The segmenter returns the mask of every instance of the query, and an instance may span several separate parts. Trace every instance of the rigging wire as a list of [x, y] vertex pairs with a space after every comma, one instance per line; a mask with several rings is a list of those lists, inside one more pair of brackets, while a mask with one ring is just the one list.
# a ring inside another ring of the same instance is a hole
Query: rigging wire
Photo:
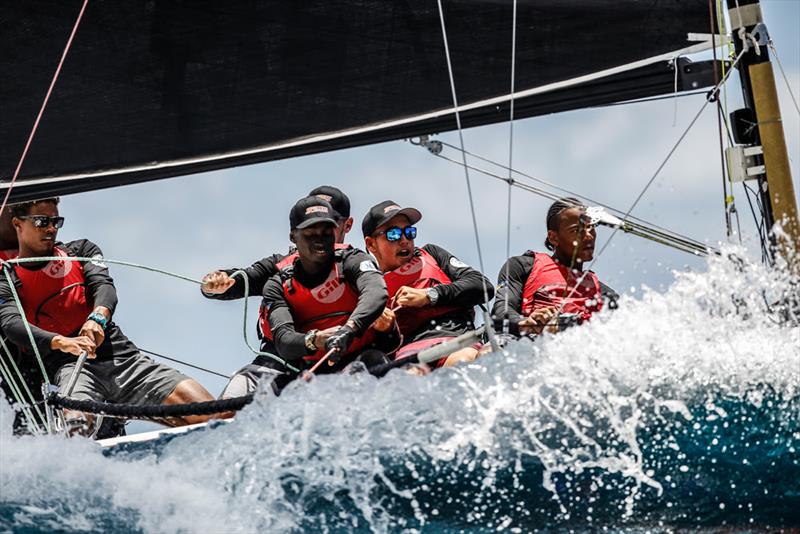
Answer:
[[[514, 174], [542, 184], [561, 192], [569, 196], [573, 196], [577, 198], [609, 210], [620, 215], [625, 215], [624, 211], [589, 197], [562, 187], [543, 179], [539, 178], [516, 169], [510, 169]], [[475, 153], [468, 151], [463, 151], [469, 156], [485, 162], [505, 170], [509, 170], [507, 166]], [[628, 220], [635, 220], [639, 222], [669, 233], [669, 230], [639, 217], [630, 215]], [[436, 140], [435, 142], [452, 149], [459, 151], [462, 150], [457, 146], [444, 141]], [[555, 195], [546, 196], [556, 201], [561, 196]], [[515, 180], [513, 185], [518, 186], [519, 182]], [[462, 163], [453, 160], [448, 160], [460, 164]], [[507, 178], [500, 178], [507, 182]], [[497, 176], [490, 173], [488, 175]]]
[[[661, 234], [679, 240], [690, 242], [699, 249], [704, 250], [708, 248], [706, 244], [682, 235], [635, 216], [629, 216], [626, 225], [633, 225], [637, 224], [642, 228], [646, 228], [649, 232]], [[623, 215], [623, 211], [588, 197], [561, 187], [517, 170], [511, 169], [514, 173], [546, 185], [554, 189], [617, 213]], [[558, 200], [561, 196], [522, 182], [515, 180], [511, 185], [554, 201]], [[469, 168], [482, 174], [507, 182], [508, 179], [498, 174], [470, 164]], [[503, 169], [508, 169], [508, 167], [476, 154], [467, 151], [465, 152], [473, 158], [481, 160]], [[434, 151], [430, 152], [440, 158], [458, 165], [463, 163]], [[457, 150], [461, 150], [456, 146], [439, 140], [434, 142]]]
[[61, 70], [72, 44], [74, 38], [88, 4], [88, 0], [84, 1], [71, 32], [42, 104], [35, 120], [33, 126], [8, 187], [0, 208], [0, 214], [4, 210], [7, 205], [9, 197], [20, 172], [38, 128], [40, 122], [54, 87], [59, 77]]
[[[517, 0], [513, 0], [511, 67], [510, 100], [509, 139], [508, 177], [507, 208], [506, 245], [506, 258], [511, 258], [511, 218], [513, 178], [512, 174], [513, 162], [513, 140], [514, 112], [515, 76], [516, 46], [517, 14]], [[504, 308], [503, 333], [507, 335], [509, 327], [508, 323], [509, 307], [509, 299], [508, 290], [504, 290]], [[506, 260], [505, 278], [507, 287], [509, 276], [509, 264]]]
[[778, 65], [783, 79], [785, 83], [790, 96], [796, 110], [799, 115], [800, 113], [800, 107], [791, 87], [789, 80], [784, 70], [781, 62], [778, 55], [777, 50], [771, 38], [768, 44], [769, 48], [771, 49]]
[[[481, 273], [485, 272], [476, 213], [472, 191], [468, 167], [464, 150], [464, 140], [455, 84], [452, 63], [450, 55], [448, 40], [446, 29], [442, 0], [437, 0], [439, 14], [451, 91], [453, 104], [453, 111], [455, 116], [459, 139], [462, 152], [463, 165], [476, 244], [480, 269]], [[482, 286], [484, 297], [484, 302], [487, 306], [490, 300], [489, 296], [489, 292], [485, 276], [481, 276]], [[492, 329], [491, 324], [486, 324], [486, 330], [493, 349], [497, 349], [496, 342], [492, 333]], [[490, 319], [488, 311], [484, 311], [484, 318], [487, 323]]]
[[[716, 250], [700, 242], [670, 231], [663, 231], [627, 220], [622, 229], [626, 232], [647, 239], [696, 255], [708, 255], [709, 251], [719, 254]], [[514, 186], [526, 191], [543, 197], [553, 201], [560, 200], [559, 196], [527, 184], [514, 182]], [[470, 164], [469, 169], [505, 182], [506, 178], [498, 174]], [[438, 154], [434, 154], [439, 158], [458, 165], [463, 165], [460, 161]]]
[[[626, 214], [623, 218], [623, 222], [627, 221], [628, 217], [663, 169], [672, 156], [694, 126], [701, 115], [708, 105], [714, 98], [718, 97], [719, 88], [726, 82], [729, 76], [734, 70], [736, 66], [747, 51], [746, 47], [739, 53], [726, 74], [714, 87], [708, 94], [707, 98], [662, 162], [631, 205]], [[599, 251], [594, 257], [590, 263], [576, 283], [570, 294], [566, 297], [557, 311], [557, 315], [561, 313], [565, 304], [575, 291], [580, 286], [592, 267], [602, 255], [617, 234], [621, 227], [616, 227]]]
[[227, 379], [231, 379], [231, 376], [186, 362], [178, 359], [169, 357], [165, 355], [158, 353], [139, 347], [139, 351], [143, 353], [147, 354], [183, 365], [187, 367], [206, 372], [206, 373], [217, 376]]
[[[728, 194], [727, 185], [728, 187], [726, 172], [725, 150], [723, 138], [721, 115], [722, 111], [722, 103], [718, 93], [714, 101], [718, 110], [717, 117], [717, 121], [719, 144], [719, 150], [723, 195], [723, 204], [726, 228], [726, 234], [729, 240], [732, 234], [731, 211], [736, 208], [733, 203], [733, 196]], [[713, 62], [713, 73], [715, 85], [719, 82], [719, 75], [717, 67], [717, 46], [712, 46]], [[713, 0], [708, 0], [710, 32], [714, 36], [714, 23], [715, 13]]]

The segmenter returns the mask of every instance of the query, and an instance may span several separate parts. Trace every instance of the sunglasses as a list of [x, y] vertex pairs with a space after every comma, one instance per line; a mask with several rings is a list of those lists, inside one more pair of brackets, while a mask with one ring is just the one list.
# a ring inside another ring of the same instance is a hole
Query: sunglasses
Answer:
[[399, 241], [404, 234], [407, 240], [411, 240], [415, 239], [417, 235], [417, 229], [413, 226], [408, 226], [403, 228], [397, 227], [392, 227], [378, 233], [375, 235], [386, 235], [387, 241], [392, 242]]
[[30, 220], [33, 222], [33, 226], [40, 229], [47, 228], [52, 224], [54, 228], [59, 229], [63, 227], [65, 219], [59, 216], [51, 217], [40, 215], [30, 215], [28, 216], [19, 216], [18, 219], [25, 220]]

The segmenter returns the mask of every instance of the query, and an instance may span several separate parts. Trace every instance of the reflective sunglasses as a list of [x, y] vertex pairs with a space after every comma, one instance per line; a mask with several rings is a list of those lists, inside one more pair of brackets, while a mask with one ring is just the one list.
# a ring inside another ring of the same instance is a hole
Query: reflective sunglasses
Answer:
[[48, 227], [52, 224], [54, 228], [59, 229], [63, 227], [65, 219], [59, 216], [51, 217], [40, 215], [31, 215], [27, 216], [19, 216], [16, 218], [23, 220], [31, 220], [34, 227], [42, 229]]
[[395, 242], [400, 240], [403, 235], [405, 235], [406, 239], [411, 240], [415, 239], [417, 235], [417, 231], [416, 227], [412, 226], [408, 226], [403, 228], [397, 227], [392, 227], [385, 230], [377, 233], [376, 235], [386, 235], [387, 241], [391, 242]]

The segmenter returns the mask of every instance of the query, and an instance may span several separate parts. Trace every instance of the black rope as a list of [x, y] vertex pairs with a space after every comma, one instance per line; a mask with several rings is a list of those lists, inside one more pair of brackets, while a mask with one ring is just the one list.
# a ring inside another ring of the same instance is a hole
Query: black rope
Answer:
[[48, 400], [52, 406], [67, 409], [115, 417], [138, 418], [161, 418], [180, 417], [194, 415], [209, 415], [222, 412], [239, 410], [253, 401], [253, 393], [244, 396], [226, 399], [192, 403], [169, 405], [151, 405], [119, 404], [86, 400], [80, 400], [63, 396], [53, 393]]

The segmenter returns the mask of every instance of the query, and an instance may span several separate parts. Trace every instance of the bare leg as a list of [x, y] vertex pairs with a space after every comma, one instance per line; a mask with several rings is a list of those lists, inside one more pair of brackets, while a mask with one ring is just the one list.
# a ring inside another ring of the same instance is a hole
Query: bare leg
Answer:
[[475, 360], [480, 352], [476, 349], [471, 347], [466, 347], [450, 354], [447, 359], [443, 367], [450, 367], [463, 362], [471, 362]]
[[[199, 383], [193, 379], [188, 379], [179, 383], [168, 397], [163, 402], [164, 405], [171, 405], [210, 401], [214, 400], [211, 394]], [[195, 415], [172, 418], [166, 422], [172, 426], [180, 426], [205, 422], [214, 419], [229, 418], [234, 416], [233, 412], [226, 412], [222, 413], [209, 415]]]

